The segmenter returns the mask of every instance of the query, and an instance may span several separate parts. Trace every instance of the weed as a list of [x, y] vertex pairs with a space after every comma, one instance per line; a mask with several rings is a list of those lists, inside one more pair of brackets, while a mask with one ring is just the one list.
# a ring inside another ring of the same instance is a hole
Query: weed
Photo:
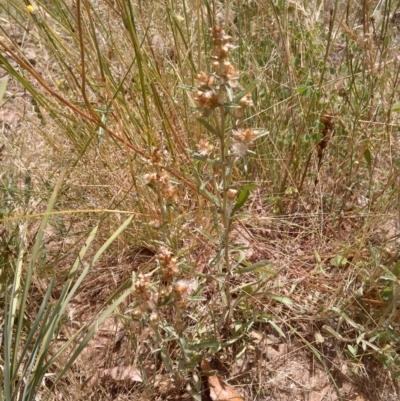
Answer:
[[[235, 378], [239, 392], [257, 400], [283, 393], [293, 384], [281, 379], [266, 361], [274, 348], [282, 349], [283, 343], [306, 349], [334, 384], [326, 387], [337, 392], [332, 397], [347, 399], [341, 381], [359, 380], [373, 371], [397, 381], [399, 371], [398, 302], [398, 159], [397, 129], [399, 105], [396, 91], [399, 75], [397, 16], [395, 2], [227, 1], [119, 1], [59, 0], [29, 3], [1, 1], [0, 67], [1, 129], [0, 157], [5, 166], [1, 173], [1, 279], [4, 333], [2, 343], [3, 399], [32, 399], [37, 396], [75, 399], [80, 380], [91, 384], [92, 397], [108, 398], [104, 377], [110, 375], [119, 396], [204, 398], [200, 362], [208, 357], [213, 367]], [[132, 379], [130, 383], [118, 379], [120, 370]]]

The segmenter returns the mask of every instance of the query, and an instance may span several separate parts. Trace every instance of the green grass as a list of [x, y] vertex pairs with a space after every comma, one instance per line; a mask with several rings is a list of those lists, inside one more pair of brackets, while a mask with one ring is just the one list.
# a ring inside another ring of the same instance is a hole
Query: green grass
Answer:
[[[206, 357], [231, 369], [260, 352], [252, 336], [255, 332], [278, 337], [282, 343], [300, 342], [330, 379], [339, 399], [344, 399], [332, 366], [348, 366], [345, 380], [357, 380], [378, 368], [382, 390], [386, 375], [395, 382], [400, 373], [398, 229], [399, 217], [398, 171], [399, 167], [397, 83], [400, 71], [395, 1], [333, 1], [331, 8], [323, 1], [224, 1], [64, 1], [40, 1], [28, 7], [21, 2], [0, 2], [1, 131], [0, 215], [1, 223], [0, 301], [4, 310], [1, 360], [3, 384], [0, 399], [76, 398], [82, 383], [98, 371], [116, 366], [133, 366], [141, 372], [143, 384], [92, 387], [93, 397], [106, 398], [113, 392], [151, 399], [169, 392], [203, 400], [199, 362]], [[239, 375], [236, 382], [245, 398], [262, 400], [275, 391], [265, 376], [251, 382]], [[102, 324], [116, 328], [107, 343], [102, 342]], [[212, 27], [223, 26], [222, 43], [218, 42], [220, 32]], [[327, 350], [329, 344], [335, 348], [335, 358]]]

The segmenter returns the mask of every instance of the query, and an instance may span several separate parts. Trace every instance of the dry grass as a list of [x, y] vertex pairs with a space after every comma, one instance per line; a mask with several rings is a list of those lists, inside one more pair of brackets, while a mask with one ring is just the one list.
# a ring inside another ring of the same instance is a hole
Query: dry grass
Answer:
[[[1, 221], [0, 302], [6, 311], [2, 325], [11, 329], [2, 344], [3, 387], [0, 399], [62, 398], [71, 401], [83, 396], [89, 399], [210, 400], [199, 365], [204, 358], [247, 400], [395, 400], [399, 398], [400, 345], [398, 305], [400, 298], [398, 174], [399, 163], [397, 83], [399, 76], [397, 10], [393, 1], [204, 1], [41, 1], [28, 6], [7, 0], [1, 2], [0, 76], [9, 80], [0, 111], [0, 217]], [[48, 343], [45, 337], [46, 319], [34, 324], [44, 298], [50, 315], [61, 303], [63, 310]], [[70, 300], [63, 291], [69, 282], [78, 283]], [[36, 384], [24, 393], [23, 376]], [[22, 317], [8, 312], [23, 304]], [[39, 368], [31, 355], [37, 351], [41, 357]], [[99, 224], [95, 237], [89, 233]], [[54, 276], [54, 289], [47, 291]], [[214, 27], [224, 27], [226, 36]], [[20, 297], [24, 287], [28, 298]]]

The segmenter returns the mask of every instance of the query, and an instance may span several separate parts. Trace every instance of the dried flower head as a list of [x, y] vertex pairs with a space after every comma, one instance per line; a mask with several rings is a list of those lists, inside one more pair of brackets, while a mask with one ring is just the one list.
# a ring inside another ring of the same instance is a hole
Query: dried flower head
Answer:
[[159, 249], [158, 257], [160, 261], [161, 264], [165, 266], [170, 262], [173, 257], [173, 253], [167, 248], [163, 246]]
[[229, 84], [230, 87], [234, 88], [238, 87], [238, 83], [239, 73], [237, 69], [228, 61], [224, 61], [222, 70], [221, 77], [225, 83]]
[[141, 307], [139, 306], [133, 310], [132, 313], [132, 317], [138, 319], [142, 317], [143, 313], [143, 311]]
[[163, 269], [164, 277], [166, 281], [169, 281], [175, 276], [179, 273], [179, 269], [177, 264], [177, 260], [176, 258], [172, 258], [168, 265]]
[[153, 152], [151, 159], [152, 164], [155, 165], [161, 165], [162, 157], [162, 153], [159, 147], [157, 147]]
[[242, 129], [235, 131], [234, 131], [233, 135], [238, 141], [243, 142], [248, 144], [252, 142], [253, 140], [257, 138], [258, 134], [258, 133], [254, 131], [250, 128], [246, 128], [248, 129]]
[[162, 186], [168, 186], [169, 184], [169, 177], [167, 173], [163, 172], [157, 174], [157, 180], [161, 185]]
[[189, 290], [189, 282], [185, 280], [179, 280], [174, 284], [173, 289], [174, 291], [178, 297], [179, 298], [184, 296], [188, 294]]
[[212, 109], [222, 105], [224, 103], [223, 99], [220, 94], [216, 93], [213, 89], [208, 89], [210, 90], [203, 91], [199, 91], [198, 90], [197, 95], [194, 99], [198, 104], [201, 109]]
[[199, 83], [199, 88], [205, 88], [213, 86], [215, 82], [216, 77], [213, 75], [208, 74], [202, 71], [200, 73], [196, 74], [196, 78]]
[[174, 285], [174, 289], [175, 293], [182, 295], [190, 295], [196, 288], [196, 283], [193, 281], [181, 279], [177, 281]]
[[252, 107], [253, 105], [253, 103], [252, 98], [250, 93], [249, 93], [244, 96], [244, 97], [239, 100], [238, 104], [243, 107]]
[[155, 311], [153, 311], [150, 315], [149, 319], [151, 323], [153, 323], [154, 324], [159, 322], [160, 320], [159, 314]]
[[159, 189], [163, 194], [167, 198], [175, 200], [177, 192], [175, 187], [170, 183], [169, 175], [165, 172], [158, 173], [152, 173], [143, 175], [143, 180], [146, 185], [152, 185], [159, 184]]
[[152, 220], [148, 222], [149, 226], [155, 229], [159, 229], [162, 225], [162, 221], [160, 220]]
[[210, 144], [207, 140], [203, 139], [201, 139], [197, 145], [197, 149], [199, 154], [202, 156], [207, 156], [213, 151], [214, 147], [214, 146]]
[[159, 261], [163, 268], [164, 279], [169, 282], [175, 275], [179, 273], [179, 269], [177, 264], [177, 260], [174, 256], [173, 258], [173, 253], [165, 247], [161, 247], [158, 254]]
[[153, 184], [157, 181], [157, 174], [155, 173], [147, 173], [149, 174], [145, 174], [143, 177], [144, 182], [146, 185]]
[[229, 189], [228, 189], [227, 193], [227, 197], [232, 200], [232, 199], [236, 199], [236, 198], [238, 194], [238, 190], [232, 189], [233, 188]]
[[252, 141], [258, 137], [258, 133], [249, 128], [245, 129], [240, 129], [233, 132], [233, 137], [237, 140], [232, 145], [231, 150], [234, 154], [240, 157], [245, 156], [247, 152]]
[[213, 42], [214, 46], [223, 44], [230, 43], [232, 37], [226, 34], [224, 29], [220, 26], [215, 26], [211, 28], [211, 33], [213, 38]]
[[231, 147], [231, 149], [232, 153], [239, 157], [242, 157], [246, 155], [249, 148], [249, 144], [248, 143], [237, 141], [239, 142], [234, 142]]
[[139, 273], [136, 279], [134, 286], [135, 286], [136, 294], [141, 298], [146, 300], [150, 299], [151, 294], [149, 290], [150, 284], [150, 276], [145, 274]]
[[169, 185], [164, 188], [163, 187], [163, 192], [166, 198], [170, 199], [171, 200], [176, 201], [177, 199], [177, 191], [175, 187], [170, 184]]
[[211, 30], [212, 35], [213, 39], [213, 48], [211, 54], [214, 59], [219, 62], [228, 57], [229, 53], [233, 46], [230, 42], [232, 38], [225, 33], [224, 29], [218, 26], [214, 26]]

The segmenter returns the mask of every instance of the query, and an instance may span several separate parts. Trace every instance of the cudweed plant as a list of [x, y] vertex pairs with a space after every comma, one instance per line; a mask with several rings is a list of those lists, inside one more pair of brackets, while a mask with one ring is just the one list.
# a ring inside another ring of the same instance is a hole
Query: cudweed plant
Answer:
[[[228, 321], [232, 311], [231, 295], [231, 280], [233, 272], [232, 257], [233, 246], [230, 242], [230, 232], [235, 215], [248, 198], [251, 185], [241, 186], [235, 185], [233, 175], [235, 167], [240, 168], [239, 163], [243, 160], [243, 169], [247, 174], [247, 156], [251, 145], [260, 133], [245, 125], [245, 109], [253, 106], [250, 92], [256, 82], [241, 90], [238, 82], [240, 74], [230, 59], [230, 51], [234, 48], [231, 36], [227, 35], [223, 28], [215, 25], [211, 30], [213, 45], [211, 52], [211, 62], [212, 72], [200, 72], [196, 74], [197, 84], [195, 100], [198, 106], [197, 110], [202, 115], [197, 119], [206, 129], [212, 138], [201, 138], [197, 146], [197, 153], [194, 153], [196, 175], [200, 192], [211, 202], [214, 212], [219, 211], [221, 219], [214, 219], [215, 229], [219, 236], [219, 250], [210, 265], [218, 267], [218, 273], [225, 275], [221, 288], [226, 308], [222, 321]], [[207, 181], [206, 174], [202, 174], [202, 164], [208, 164], [213, 169]], [[213, 190], [214, 195], [209, 190], [210, 185]]]
[[[218, 236], [215, 242], [218, 246], [216, 255], [211, 261], [211, 267], [218, 269], [216, 276], [220, 281], [220, 289], [224, 307], [224, 312], [219, 321], [219, 327], [228, 326], [235, 306], [231, 298], [231, 282], [235, 269], [240, 262], [234, 261], [233, 254], [237, 249], [230, 241], [230, 234], [233, 220], [237, 217], [237, 213], [244, 205], [254, 184], [239, 185], [235, 183], [235, 178], [241, 167], [248, 174], [248, 157], [252, 143], [263, 134], [245, 125], [245, 109], [253, 106], [250, 92], [254, 86], [255, 82], [242, 90], [239, 85], [239, 72], [230, 60], [229, 54], [233, 47], [230, 36], [226, 34], [223, 28], [216, 26], [211, 29], [213, 44], [211, 55], [211, 72], [200, 71], [196, 74], [197, 84], [194, 99], [197, 104], [198, 120], [209, 134], [199, 139], [196, 149], [192, 151], [194, 170], [199, 193], [211, 203], [214, 221], [214, 229]], [[181, 254], [174, 254], [174, 242], [171, 236], [172, 229], [169, 225], [177, 203], [176, 189], [164, 167], [168, 163], [167, 156], [157, 147], [150, 160], [153, 171], [143, 176], [144, 183], [150, 187], [157, 196], [160, 215], [162, 241], [158, 242], [157, 263], [156, 269], [148, 274], [138, 274], [135, 283], [135, 296], [134, 317], [148, 324], [152, 328], [161, 359], [166, 370], [179, 382], [182, 378], [182, 367], [196, 367], [201, 357], [191, 345], [198, 340], [196, 335], [192, 338], [186, 338], [187, 322], [185, 318], [192, 296], [200, 295], [201, 289], [192, 278], [188, 278], [183, 268], [184, 261]], [[168, 348], [169, 340], [174, 340], [180, 347], [182, 357], [179, 362], [180, 369], [176, 370], [174, 360]], [[194, 394], [199, 394], [200, 388], [194, 379]]]

